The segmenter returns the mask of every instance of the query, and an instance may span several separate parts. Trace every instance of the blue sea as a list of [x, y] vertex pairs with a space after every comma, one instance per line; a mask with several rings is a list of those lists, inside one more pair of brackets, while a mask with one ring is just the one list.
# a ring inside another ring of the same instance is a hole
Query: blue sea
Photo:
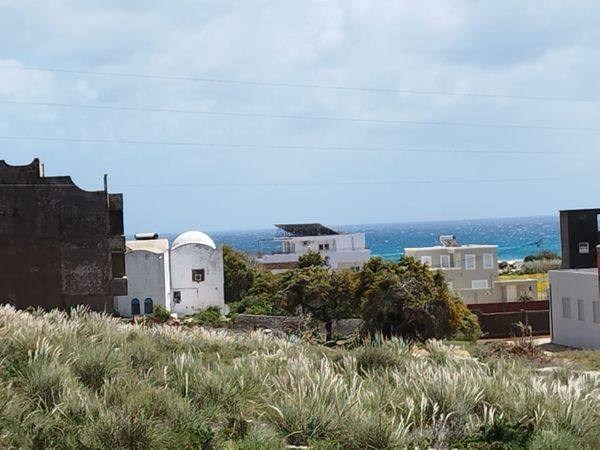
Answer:
[[[538, 253], [542, 250], [549, 250], [560, 254], [560, 241], [558, 216], [532, 217], [428, 222], [331, 226], [332, 228], [348, 232], [365, 231], [367, 244], [373, 254], [395, 261], [402, 256], [404, 248], [437, 245], [439, 234], [454, 234], [461, 243], [484, 244], [498, 245], [499, 260], [523, 259], [526, 255]], [[263, 241], [271, 239], [277, 234], [277, 228], [272, 228], [261, 230], [227, 231], [207, 232], [217, 244], [227, 244], [239, 250], [250, 253], [275, 249]]]

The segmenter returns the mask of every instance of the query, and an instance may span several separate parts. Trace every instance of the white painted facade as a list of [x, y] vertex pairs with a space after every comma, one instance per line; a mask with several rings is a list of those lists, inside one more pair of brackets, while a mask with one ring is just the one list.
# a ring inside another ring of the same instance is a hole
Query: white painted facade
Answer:
[[167, 240], [136, 240], [127, 242], [126, 265], [126, 272], [128, 280], [128, 295], [115, 298], [115, 307], [118, 314], [125, 317], [151, 314], [158, 304], [179, 315], [192, 315], [210, 306], [217, 306], [225, 313], [223, 258], [222, 248], [216, 246], [210, 237], [200, 231], [189, 231], [177, 237], [170, 248]]
[[224, 310], [224, 276], [222, 247], [217, 248], [213, 241], [204, 233], [193, 231], [182, 234], [173, 243], [171, 251], [171, 281], [173, 297], [172, 302], [172, 311], [180, 315], [192, 315], [210, 306], [217, 306]]
[[165, 239], [158, 240], [127, 241], [125, 259], [128, 282], [128, 295], [116, 297], [115, 302], [115, 307], [119, 315], [126, 317], [138, 315], [152, 314], [158, 304], [170, 310], [170, 275], [169, 252], [169, 242]]
[[371, 256], [371, 251], [366, 247], [365, 232], [357, 233], [342, 233], [329, 235], [307, 236], [287, 236], [274, 238], [281, 244], [281, 250], [272, 254], [265, 254], [258, 258], [257, 262], [267, 267], [271, 266], [282, 269], [291, 267], [298, 262], [299, 257], [311, 251], [318, 252], [328, 259], [329, 266], [334, 270], [349, 269], [359, 270]]
[[549, 272], [549, 277], [551, 296], [551, 333], [552, 343], [579, 348], [600, 349], [600, 300], [598, 275], [598, 269], [594, 268], [578, 269], [554, 270]]

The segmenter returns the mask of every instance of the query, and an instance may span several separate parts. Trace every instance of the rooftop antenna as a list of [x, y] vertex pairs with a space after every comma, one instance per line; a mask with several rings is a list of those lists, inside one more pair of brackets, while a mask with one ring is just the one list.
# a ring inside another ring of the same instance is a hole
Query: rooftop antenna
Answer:
[[108, 174], [104, 174], [103, 178], [104, 188], [104, 192], [107, 193], [108, 193]]

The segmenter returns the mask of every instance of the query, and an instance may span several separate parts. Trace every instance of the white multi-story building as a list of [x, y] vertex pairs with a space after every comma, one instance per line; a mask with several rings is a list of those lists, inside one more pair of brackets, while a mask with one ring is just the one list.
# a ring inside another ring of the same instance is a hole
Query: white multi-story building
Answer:
[[468, 304], [518, 301], [527, 297], [533, 300], [537, 300], [537, 280], [533, 279], [505, 280], [500, 280], [498, 266], [496, 245], [462, 245], [458, 243], [454, 236], [441, 236], [438, 246], [405, 249], [405, 256], [412, 257], [435, 270], [442, 271], [449, 287]]
[[128, 295], [115, 298], [115, 307], [119, 315], [126, 317], [152, 314], [158, 304], [179, 315], [192, 315], [210, 306], [216, 306], [225, 312], [224, 295], [224, 276], [222, 247], [217, 247], [209, 236], [199, 231], [189, 231], [177, 237], [170, 248], [167, 239], [156, 239], [157, 235], [136, 235], [136, 240], [126, 242], [126, 272], [129, 286]]
[[296, 265], [300, 256], [312, 251], [318, 252], [328, 259], [329, 266], [335, 270], [347, 269], [356, 270], [360, 269], [371, 256], [371, 251], [366, 247], [365, 238], [365, 233], [340, 233], [318, 223], [313, 224], [284, 224], [276, 225], [281, 231], [281, 235], [274, 238], [275, 242], [279, 244], [279, 249], [271, 253], [260, 255], [257, 262], [266, 268], [276, 271], [288, 270]]

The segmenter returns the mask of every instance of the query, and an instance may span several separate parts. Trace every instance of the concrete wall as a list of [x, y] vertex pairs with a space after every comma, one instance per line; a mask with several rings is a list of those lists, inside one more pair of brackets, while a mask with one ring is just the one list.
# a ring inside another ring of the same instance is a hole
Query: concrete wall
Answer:
[[128, 283], [128, 295], [116, 297], [115, 308], [118, 314], [124, 317], [131, 317], [132, 313], [132, 299], [138, 299], [140, 303], [140, 314], [144, 316], [144, 303], [147, 298], [153, 299], [153, 309], [160, 305], [170, 311], [170, 277], [169, 252], [162, 253], [158, 253], [142, 250], [128, 251], [126, 255], [126, 260]]
[[[593, 308], [595, 303], [600, 302], [599, 293], [598, 272], [594, 269], [562, 270], [549, 272], [551, 296], [552, 326], [552, 342], [561, 345], [583, 348], [600, 348], [600, 317], [594, 322]], [[563, 309], [563, 298], [570, 310], [570, 317], [565, 317]], [[582, 304], [582, 316], [580, 317], [579, 304]], [[600, 308], [600, 304], [596, 307]]]
[[[210, 306], [217, 306], [223, 310], [225, 306], [224, 301], [224, 280], [222, 247], [215, 249], [205, 245], [192, 243], [179, 246], [171, 250], [171, 277], [173, 301], [172, 306], [172, 312], [182, 315], [192, 315]], [[205, 280], [201, 282], [193, 282], [192, 269], [205, 269]], [[178, 290], [181, 294], [181, 303], [175, 303], [175, 294]]]
[[520, 331], [516, 324], [520, 322], [531, 326], [533, 335], [541, 335], [549, 333], [549, 311], [545, 310], [539, 311], [504, 312], [487, 314], [480, 311], [475, 311], [477, 315], [483, 334], [482, 338], [500, 338], [505, 337], [520, 336]]
[[18, 308], [37, 306], [45, 308], [67, 308], [81, 304], [87, 305], [96, 310], [113, 311], [113, 296], [127, 294], [124, 253], [125, 241], [123, 234], [123, 203], [121, 195], [84, 191], [77, 187], [69, 177], [44, 177], [41, 163], [37, 159], [27, 166], [10, 166], [0, 160], [0, 276], [0, 303], [9, 303]]

